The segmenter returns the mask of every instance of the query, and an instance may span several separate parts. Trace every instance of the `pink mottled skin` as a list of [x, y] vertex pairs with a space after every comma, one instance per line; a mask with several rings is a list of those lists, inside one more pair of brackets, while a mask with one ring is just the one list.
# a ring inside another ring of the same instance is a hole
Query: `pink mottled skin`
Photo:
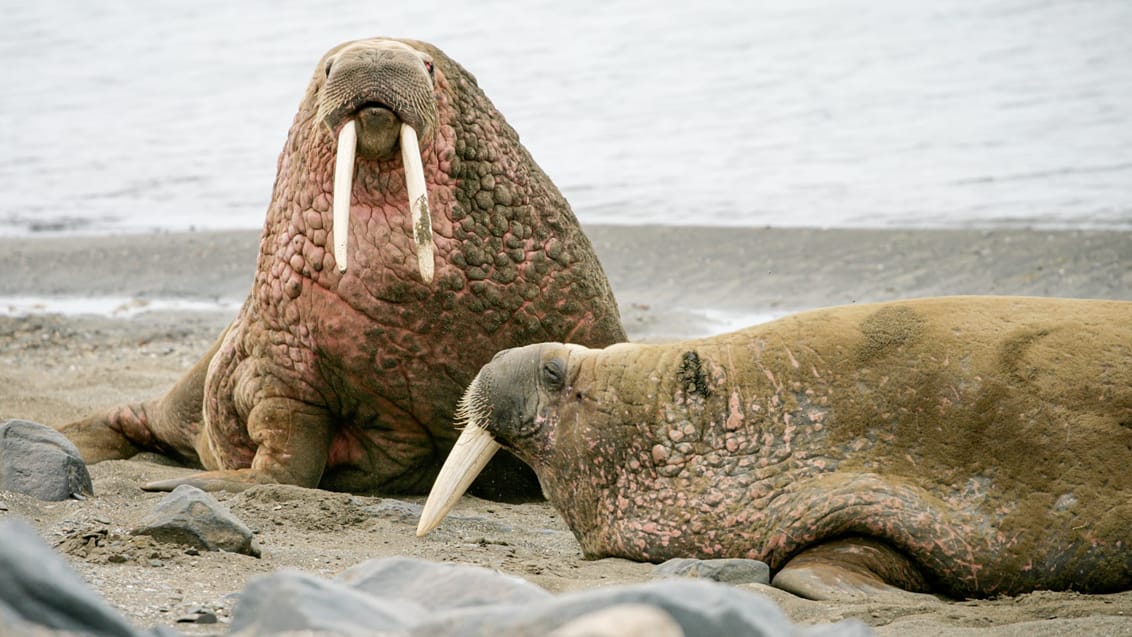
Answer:
[[[156, 449], [210, 471], [154, 487], [171, 488], [181, 481], [212, 489], [237, 489], [258, 483], [280, 482], [357, 492], [422, 492], [430, 483], [456, 435], [451, 419], [457, 399], [478, 368], [498, 350], [544, 340], [562, 340], [600, 346], [625, 340], [615, 301], [591, 247], [562, 196], [521, 145], [513, 131], [464, 69], [433, 46], [419, 42], [377, 39], [339, 45], [319, 61], [281, 153], [252, 290], [240, 313], [213, 349], [166, 397], [62, 427], [89, 461], [128, 456], [142, 448]], [[426, 285], [418, 273], [403, 165], [390, 129], [404, 121], [419, 130], [436, 253], [434, 280]], [[336, 140], [343, 123], [358, 116], [359, 152], [352, 194], [348, 270], [339, 273], [330, 244]], [[537, 485], [524, 467], [512, 460], [483, 486], [485, 495], [500, 497], [536, 496]], [[364, 108], [374, 117], [363, 127]]]
[[675, 557], [744, 557], [766, 561], [774, 571], [809, 577], [847, 554], [879, 585], [957, 597], [982, 597], [1041, 589], [1114, 591], [1132, 588], [1132, 326], [1132, 303], [1030, 298], [954, 297], [816, 310], [715, 338], [660, 345], [622, 344], [599, 350], [556, 344], [533, 345], [503, 353], [485, 367], [469, 389], [468, 404], [481, 404], [473, 419], [534, 468], [552, 504], [562, 513], [589, 557], [613, 556], [656, 562]]

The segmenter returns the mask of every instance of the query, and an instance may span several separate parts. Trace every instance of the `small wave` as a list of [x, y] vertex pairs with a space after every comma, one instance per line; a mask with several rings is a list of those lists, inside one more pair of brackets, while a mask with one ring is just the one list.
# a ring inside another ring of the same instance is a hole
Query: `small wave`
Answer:
[[45, 314], [60, 314], [72, 316], [85, 315], [94, 315], [115, 318], [129, 318], [147, 312], [173, 311], [182, 312], [233, 312], [239, 308], [240, 301], [230, 300], [216, 300], [212, 301], [169, 298], [165, 299], [144, 299], [121, 297], [46, 297], [10, 296], [0, 298], [0, 316], [23, 316]]

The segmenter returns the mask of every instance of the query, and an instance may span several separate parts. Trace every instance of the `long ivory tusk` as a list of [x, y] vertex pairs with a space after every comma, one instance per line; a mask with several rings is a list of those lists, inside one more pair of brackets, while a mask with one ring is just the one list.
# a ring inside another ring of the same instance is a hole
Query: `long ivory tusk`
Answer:
[[345, 123], [338, 136], [333, 192], [333, 219], [332, 223], [334, 255], [339, 271], [344, 272], [347, 268], [347, 252], [348, 232], [357, 138], [354, 120], [350, 120]]
[[401, 127], [401, 149], [406, 178], [406, 185], [411, 210], [414, 241], [416, 248], [419, 271], [424, 282], [430, 284], [434, 275], [434, 244], [432, 234], [432, 224], [418, 138], [414, 129], [404, 122]]
[[420, 538], [437, 527], [500, 447], [489, 432], [477, 425], [467, 424], [460, 435], [442, 468], [425, 503], [416, 533]]

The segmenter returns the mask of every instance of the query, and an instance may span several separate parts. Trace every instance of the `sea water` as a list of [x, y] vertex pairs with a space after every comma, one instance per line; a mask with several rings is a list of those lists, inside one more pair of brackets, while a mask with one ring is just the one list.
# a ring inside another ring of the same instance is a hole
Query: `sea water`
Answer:
[[1132, 228], [1132, 2], [1124, 0], [705, 0], [682, 2], [593, 0], [376, 3], [367, 0], [123, 1], [6, 2], [0, 10], [0, 234], [145, 232], [153, 230], [255, 228], [262, 224], [278, 157], [298, 102], [321, 53], [342, 40], [379, 35], [417, 37], [437, 44], [471, 71], [585, 223], [763, 226], [1041, 227]]

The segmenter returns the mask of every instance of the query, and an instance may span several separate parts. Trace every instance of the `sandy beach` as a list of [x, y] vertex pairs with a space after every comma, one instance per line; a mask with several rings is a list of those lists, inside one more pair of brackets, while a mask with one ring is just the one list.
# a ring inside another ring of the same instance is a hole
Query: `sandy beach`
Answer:
[[[421, 540], [413, 535], [421, 498], [362, 497], [289, 487], [257, 487], [240, 494], [219, 494], [221, 500], [258, 533], [263, 558], [211, 553], [190, 555], [178, 548], [129, 537], [126, 533], [163, 495], [139, 491], [138, 483], [185, 473], [150, 456], [92, 466], [96, 498], [48, 504], [0, 492], [0, 516], [24, 516], [113, 605], [137, 625], [171, 624], [195, 606], [213, 609], [224, 620], [248, 578], [278, 569], [295, 568], [328, 577], [371, 556], [406, 555], [487, 566], [525, 578], [555, 592], [648, 580], [653, 566], [614, 559], [583, 561], [574, 537], [546, 503], [510, 505], [466, 498], [437, 532]], [[845, 230], [590, 226], [586, 228], [609, 276], [632, 340], [668, 340], [722, 332], [765, 318], [814, 307], [949, 294], [1003, 294], [1132, 300], [1132, 234], [1098, 231], [964, 230]], [[250, 286], [258, 244], [257, 231], [93, 237], [3, 239], [0, 247], [0, 420], [18, 417], [57, 425], [121, 402], [151, 397], [165, 391], [213, 342]], [[886, 635], [1132, 635], [1132, 592], [1109, 595], [1040, 592], [996, 600], [950, 601], [896, 597], [849, 603], [810, 602], [767, 587], [746, 585], [774, 599], [793, 620], [812, 624], [856, 616]], [[51, 314], [12, 315], [3, 309], [36, 299], [99, 299], [122, 299], [117, 315]], [[188, 634], [223, 634], [224, 625], [175, 624]], [[175, 300], [210, 309], [147, 311]], [[97, 546], [76, 539], [103, 530], [106, 540]]]

